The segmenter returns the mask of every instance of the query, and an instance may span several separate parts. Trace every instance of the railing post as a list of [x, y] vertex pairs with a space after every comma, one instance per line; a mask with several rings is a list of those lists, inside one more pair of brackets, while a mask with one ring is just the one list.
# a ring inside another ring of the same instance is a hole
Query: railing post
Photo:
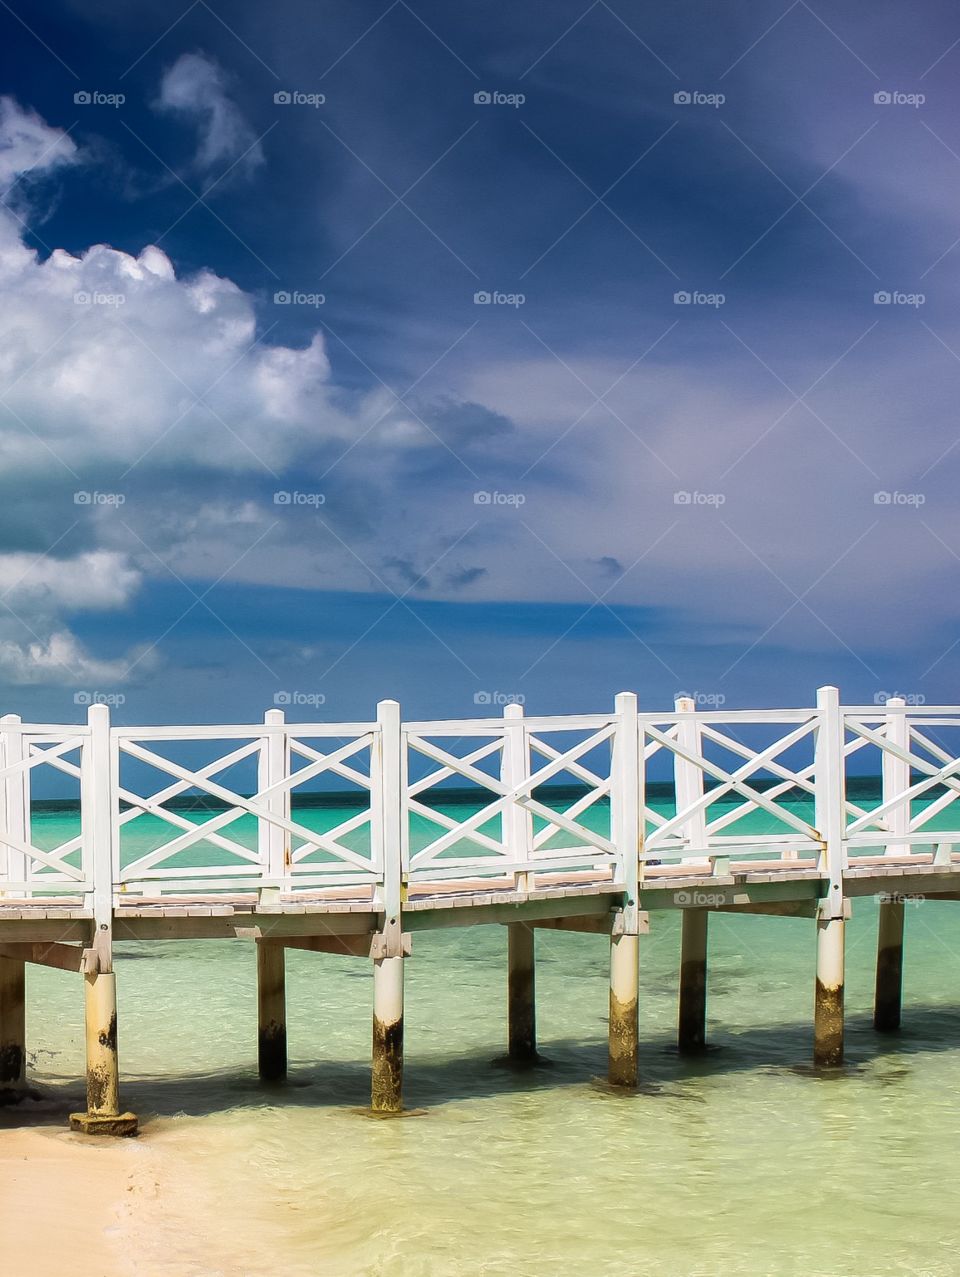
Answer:
[[[904, 901], [898, 898], [881, 899], [878, 910], [878, 935], [874, 1014], [874, 1026], [877, 1031], [888, 1032], [899, 1028], [901, 1020], [904, 921]], [[910, 785], [910, 763], [884, 751], [882, 758], [882, 800], [884, 804], [906, 793]], [[884, 734], [889, 741], [905, 752], [909, 752], [909, 731], [904, 698], [890, 698], [886, 704], [899, 710], [887, 715]], [[889, 809], [886, 820], [892, 835], [908, 835], [910, 826], [910, 799], [903, 799]], [[887, 843], [885, 855], [897, 855], [910, 851], [910, 844]]]
[[639, 862], [642, 845], [640, 796], [639, 729], [636, 693], [622, 692], [615, 699], [616, 724], [611, 762], [611, 834], [618, 851], [618, 866], [624, 886], [624, 902], [611, 934], [608, 1047], [608, 1080], [614, 1086], [635, 1087], [638, 1079], [639, 1033], [638, 1003], [639, 985]]
[[[678, 754], [674, 754], [674, 776], [676, 809], [678, 813], [698, 802], [704, 794], [704, 775], [702, 769]], [[696, 704], [692, 697], [678, 696], [675, 700], [675, 709], [678, 714], [688, 714], [692, 717], [679, 720], [677, 726], [677, 743], [689, 753], [697, 755], [702, 754], [702, 740], [700, 724], [696, 717]], [[688, 852], [694, 848], [706, 848], [706, 814], [703, 808], [683, 822], [682, 835], [686, 840]], [[682, 864], [703, 858], [695, 855], [682, 857]]]
[[399, 1113], [402, 1109], [403, 1053], [403, 1010], [404, 966], [401, 907], [402, 903], [405, 818], [403, 740], [399, 702], [387, 700], [378, 703], [378, 730], [372, 767], [373, 785], [376, 790], [377, 826], [374, 835], [378, 844], [382, 876], [383, 929], [374, 942], [374, 989], [371, 1103], [375, 1112]]
[[[260, 903], [277, 902], [283, 886], [289, 886], [289, 856], [290, 838], [286, 830], [264, 816], [258, 821], [258, 850], [264, 869], [264, 882], [260, 889]], [[258, 789], [261, 793], [287, 778], [289, 771], [288, 746], [286, 732], [281, 730], [285, 722], [284, 713], [280, 708], [264, 712], [264, 726], [273, 730], [266, 732], [258, 761]], [[290, 786], [268, 795], [263, 804], [269, 812], [289, 820], [291, 808]]]
[[843, 892], [846, 845], [845, 774], [843, 722], [837, 687], [828, 686], [819, 689], [817, 695], [818, 722], [815, 764], [815, 823], [823, 845], [819, 868], [826, 881], [826, 894], [820, 901], [817, 920], [817, 971], [815, 993], [814, 1057], [815, 1065], [836, 1066], [842, 1062], [844, 1042], [844, 948], [845, 904]]
[[[514, 789], [523, 784], [529, 774], [529, 752], [526, 731], [523, 720], [524, 710], [521, 704], [512, 703], [504, 706], [504, 737], [501, 758], [501, 780], [506, 787]], [[527, 864], [530, 859], [533, 833], [532, 816], [519, 802], [513, 802], [503, 813], [503, 835], [510, 859]], [[532, 872], [514, 871], [518, 890], [529, 891], [533, 885]]]
[[[3, 828], [22, 843], [27, 843], [29, 802], [28, 797], [29, 776], [27, 769], [7, 776], [1, 787], [0, 800], [3, 810]], [[7, 729], [2, 732], [2, 752], [0, 756], [4, 766], [13, 766], [23, 760], [23, 741], [20, 715], [10, 714], [0, 718], [0, 723]], [[3, 894], [3, 881], [26, 883], [29, 868], [25, 854], [4, 844], [0, 849], [0, 894]], [[12, 894], [21, 895], [27, 892], [18, 890]]]
[[85, 826], [84, 839], [92, 875], [92, 904], [96, 931], [93, 946], [98, 955], [98, 970], [112, 972], [112, 933], [114, 888], [112, 835], [113, 831], [111, 772], [110, 712], [106, 704], [94, 704], [88, 710], [89, 737], [83, 754], [81, 816]]

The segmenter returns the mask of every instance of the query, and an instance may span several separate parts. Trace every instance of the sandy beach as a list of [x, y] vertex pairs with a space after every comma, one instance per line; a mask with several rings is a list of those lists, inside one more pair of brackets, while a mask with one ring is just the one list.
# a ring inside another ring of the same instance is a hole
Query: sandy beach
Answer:
[[78, 1277], [231, 1277], [251, 1271], [240, 1256], [225, 1253], [213, 1222], [223, 1214], [205, 1200], [210, 1194], [184, 1170], [179, 1157], [163, 1147], [163, 1139], [96, 1140], [73, 1134], [60, 1125], [14, 1126], [9, 1112], [5, 1113], [0, 1128], [0, 1231], [6, 1271], [35, 1277], [56, 1277], [67, 1271]]

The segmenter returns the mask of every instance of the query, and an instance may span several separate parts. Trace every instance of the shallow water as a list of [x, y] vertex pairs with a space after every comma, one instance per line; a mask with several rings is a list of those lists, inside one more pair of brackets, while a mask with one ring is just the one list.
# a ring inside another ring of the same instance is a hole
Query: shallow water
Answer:
[[[368, 1100], [372, 981], [368, 962], [335, 956], [288, 952], [289, 1082], [268, 1090], [256, 1078], [255, 954], [248, 941], [119, 944], [117, 952], [124, 1101], [142, 1116], [146, 1138], [163, 1145], [210, 1198], [198, 1225], [214, 1249], [220, 1236], [243, 1248], [245, 1274], [449, 1274], [632, 1274], [868, 1277], [907, 1274], [953, 1277], [960, 1234], [951, 1189], [960, 1120], [960, 937], [954, 905], [926, 901], [908, 907], [904, 1030], [894, 1037], [877, 1037], [869, 1026], [877, 906], [858, 900], [848, 934], [848, 1064], [836, 1077], [810, 1071], [815, 926], [810, 920], [713, 916], [710, 923], [709, 1052], [700, 1061], [683, 1061], [673, 1047], [680, 924], [675, 916], [653, 915], [651, 934], [641, 940], [642, 1091], [633, 1097], [604, 1089], [608, 944], [603, 937], [537, 933], [539, 1037], [548, 1065], [518, 1074], [494, 1064], [505, 1044], [506, 934], [496, 926], [416, 935], [406, 970], [406, 1102], [426, 1112], [400, 1120], [374, 1120], [360, 1111]], [[81, 991], [73, 976], [31, 967], [28, 980], [32, 1077], [67, 1105], [80, 1103], [83, 1060]]]

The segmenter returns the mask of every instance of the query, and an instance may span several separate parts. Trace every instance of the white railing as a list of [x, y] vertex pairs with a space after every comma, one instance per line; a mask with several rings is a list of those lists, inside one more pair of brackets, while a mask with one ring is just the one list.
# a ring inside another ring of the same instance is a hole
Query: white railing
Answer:
[[[397, 702], [383, 701], [373, 722], [287, 724], [281, 710], [270, 710], [262, 723], [193, 727], [111, 727], [105, 706], [92, 706], [85, 726], [24, 724], [14, 715], [0, 718], [0, 906], [21, 898], [77, 898], [96, 918], [108, 917], [117, 900], [255, 891], [263, 907], [296, 896], [367, 901], [396, 926], [405, 900], [432, 894], [504, 889], [532, 893], [575, 881], [623, 890], [626, 907], [636, 907], [638, 885], [667, 875], [718, 875], [779, 867], [818, 875], [836, 901], [845, 870], [882, 859], [916, 857], [949, 867], [960, 833], [960, 707], [915, 707], [894, 699], [881, 706], [841, 708], [836, 688], [823, 688], [813, 708], [734, 711], [700, 708], [680, 697], [671, 713], [638, 712], [635, 695], [623, 692], [609, 714], [527, 717], [519, 706], [507, 706], [501, 717], [402, 723]], [[42, 800], [70, 786], [80, 812], [59, 813]], [[879, 795], [857, 779], [858, 773], [882, 777]], [[39, 780], [54, 772], [60, 787]]]

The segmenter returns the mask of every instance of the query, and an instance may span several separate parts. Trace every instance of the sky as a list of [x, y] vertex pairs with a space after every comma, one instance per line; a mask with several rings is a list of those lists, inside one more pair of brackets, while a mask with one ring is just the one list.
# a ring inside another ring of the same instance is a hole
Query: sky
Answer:
[[276, 704], [298, 719], [369, 717], [378, 698], [399, 698], [408, 717], [471, 716], [520, 698], [531, 713], [604, 712], [619, 690], [637, 690], [642, 708], [667, 709], [682, 691], [707, 706], [812, 705], [816, 686], [834, 682], [852, 704], [902, 694], [936, 704], [957, 701], [960, 438], [960, 13], [948, 3], [691, 3], [417, 4], [80, 0], [32, 6], [12, 0], [0, 12], [0, 681], [5, 711], [41, 721], [75, 721], [91, 700], [107, 700], [120, 723], [252, 720]]

